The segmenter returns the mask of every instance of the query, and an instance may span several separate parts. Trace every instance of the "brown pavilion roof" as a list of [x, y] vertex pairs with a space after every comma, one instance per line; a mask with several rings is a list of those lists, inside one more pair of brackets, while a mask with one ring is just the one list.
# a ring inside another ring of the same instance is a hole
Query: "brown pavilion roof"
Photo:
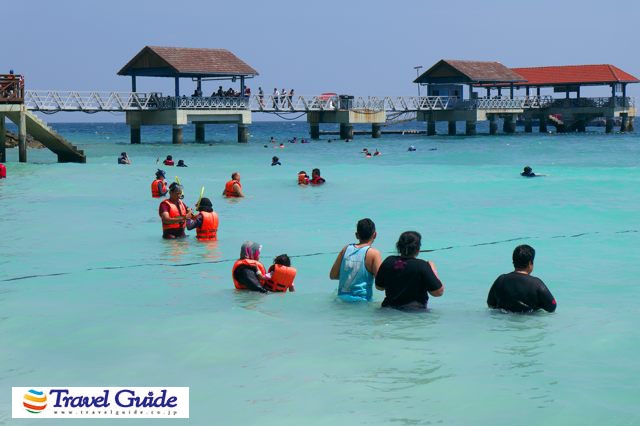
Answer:
[[522, 76], [498, 62], [455, 60], [446, 60], [442, 59], [414, 80], [414, 83], [431, 83], [435, 84], [460, 83], [470, 83], [474, 84], [493, 83], [514, 83], [526, 80]]
[[225, 49], [193, 48], [163, 47], [157, 46], [146, 46], [119, 71], [117, 75], [164, 77], [195, 77], [214, 76], [223, 77], [246, 76], [256, 76], [258, 72], [231, 52]]

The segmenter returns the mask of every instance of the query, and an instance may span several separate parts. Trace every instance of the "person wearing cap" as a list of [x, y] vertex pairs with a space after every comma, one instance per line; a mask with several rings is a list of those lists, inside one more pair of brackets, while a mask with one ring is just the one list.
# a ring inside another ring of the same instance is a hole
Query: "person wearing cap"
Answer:
[[127, 153], [123, 151], [118, 159], [118, 164], [126, 165], [130, 165], [131, 164], [131, 160], [129, 159]]
[[151, 184], [151, 192], [153, 198], [160, 198], [166, 195], [168, 191], [166, 184], [165, 177], [165, 171], [158, 169], [156, 173], [156, 178]]
[[200, 241], [217, 240], [217, 233], [219, 221], [218, 214], [212, 210], [212, 201], [204, 196], [196, 207], [199, 213], [193, 219], [187, 220], [186, 226], [189, 231], [196, 227], [196, 238]]
[[169, 166], [174, 166], [174, 162], [171, 155], [167, 155], [166, 159], [163, 162], [164, 165]]
[[184, 203], [181, 199], [182, 193], [182, 186], [174, 181], [169, 187], [169, 198], [162, 201], [159, 206], [159, 213], [162, 222], [163, 238], [168, 239], [182, 238], [186, 237], [185, 230], [187, 220], [193, 218], [191, 211]]
[[241, 245], [240, 258], [234, 264], [232, 268], [232, 278], [235, 288], [241, 290], [246, 290], [255, 291], [263, 293], [267, 293], [266, 289], [261, 286], [265, 279], [266, 271], [264, 265], [259, 260], [262, 247], [260, 244], [250, 241], [246, 241]]
[[178, 162], [176, 166], [177, 167], [188, 167], [184, 162], [184, 160], [178, 160]]

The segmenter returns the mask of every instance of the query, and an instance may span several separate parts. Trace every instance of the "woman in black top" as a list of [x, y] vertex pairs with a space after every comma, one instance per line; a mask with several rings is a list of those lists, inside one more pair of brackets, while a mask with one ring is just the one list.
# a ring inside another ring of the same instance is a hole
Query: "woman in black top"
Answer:
[[382, 262], [375, 279], [376, 289], [385, 291], [385, 298], [382, 303], [382, 307], [426, 309], [429, 296], [440, 297], [444, 292], [444, 286], [438, 276], [435, 266], [432, 262], [416, 258], [419, 253], [421, 245], [421, 235], [414, 231], [408, 231], [401, 234], [396, 246], [399, 256], [389, 256]]

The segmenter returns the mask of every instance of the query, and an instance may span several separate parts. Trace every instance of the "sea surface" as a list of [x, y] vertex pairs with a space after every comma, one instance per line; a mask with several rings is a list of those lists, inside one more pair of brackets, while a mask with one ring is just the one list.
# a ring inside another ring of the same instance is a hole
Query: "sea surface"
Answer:
[[[8, 179], [0, 181], [0, 424], [69, 424], [69, 420], [11, 420], [11, 386], [189, 386], [190, 420], [172, 420], [172, 425], [640, 425], [640, 308], [640, 169], [640, 139], [636, 133], [603, 135], [602, 129], [589, 128], [587, 134], [525, 134], [465, 137], [411, 135], [357, 136], [350, 144], [328, 135], [309, 144], [289, 143], [288, 139], [309, 137], [305, 121], [253, 123], [249, 144], [237, 144], [235, 125], [207, 126], [207, 144], [193, 144], [193, 128], [185, 128], [185, 145], [171, 145], [171, 127], [142, 128], [142, 145], [129, 145], [129, 130], [123, 123], [57, 124], [51, 125], [88, 154], [88, 164], [58, 164], [50, 151], [29, 149], [29, 164], [17, 164], [17, 149], [8, 150]], [[444, 297], [430, 299], [428, 313], [414, 314], [380, 309], [383, 294], [377, 291], [371, 304], [348, 304], [335, 301], [337, 282], [329, 280], [329, 270], [340, 248], [354, 240], [355, 224], [362, 217], [371, 217], [377, 225], [376, 247], [389, 256], [401, 231], [416, 230], [423, 234], [423, 258], [433, 260], [446, 287]], [[150, 184], [158, 167], [166, 169], [169, 182], [178, 176], [185, 188], [185, 201], [193, 206], [203, 186], [220, 217], [219, 242], [203, 244], [191, 237], [181, 241], [162, 241], [157, 201], [150, 198]], [[534, 274], [544, 280], [558, 301], [557, 312], [516, 315], [487, 310], [486, 293], [497, 275], [510, 271], [513, 247], [525, 243], [537, 249]], [[234, 290], [229, 271], [245, 239], [262, 243], [264, 264], [280, 253], [288, 253], [297, 269], [296, 293], [264, 295]], [[246, 199], [226, 200], [219, 195], [233, 171], [240, 171]], [[298, 187], [295, 174], [318, 167], [328, 182], [322, 187]], [[168, 154], [187, 163], [188, 168], [169, 168], [157, 164]], [[152, 424], [157, 420], [97, 420], [101, 424]], [[518, 176], [525, 164], [547, 177], [528, 179]], [[134, 164], [117, 166], [117, 155], [126, 150]], [[361, 150], [381, 150], [380, 157], [364, 158]], [[281, 150], [268, 143], [271, 135], [286, 146]], [[406, 123], [403, 128], [424, 130], [424, 124]], [[282, 166], [270, 167], [273, 155], [279, 156]]]

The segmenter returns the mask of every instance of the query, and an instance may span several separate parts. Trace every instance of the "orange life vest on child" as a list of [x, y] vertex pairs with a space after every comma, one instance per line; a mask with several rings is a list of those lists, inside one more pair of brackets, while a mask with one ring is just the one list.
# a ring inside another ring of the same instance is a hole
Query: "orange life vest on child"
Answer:
[[297, 270], [295, 268], [277, 264], [272, 266], [274, 267], [270, 280], [269, 278], [263, 285], [264, 288], [270, 291], [275, 292], [286, 292], [293, 285]]
[[[165, 181], [161, 179], [157, 179], [152, 182], [151, 187], [152, 197], [155, 198], [160, 198], [165, 194], [167, 193], [167, 189]], [[158, 192], [158, 183], [161, 183], [162, 189], [162, 193]]]
[[238, 185], [241, 190], [242, 186], [240, 182], [235, 180], [229, 180], [225, 185], [225, 196], [228, 197], [238, 197], [234, 188], [235, 183], [236, 184]]
[[309, 184], [309, 179], [307, 175], [303, 173], [299, 173], [298, 176], [298, 184], [306, 185]]
[[213, 240], [217, 239], [217, 233], [218, 225], [219, 221], [217, 213], [211, 212], [201, 211], [200, 213], [202, 216], [202, 226], [196, 228], [196, 238], [199, 240]]
[[[172, 202], [168, 198], [160, 203], [165, 204], [169, 207], [169, 214], [170, 218], [178, 217], [179, 216], [183, 216], [187, 214], [187, 209], [185, 204], [180, 200], [178, 200], [179, 208]], [[175, 229], [184, 229], [186, 226], [186, 222], [174, 223], [166, 223], [162, 222], [162, 230]]]
[[246, 289], [246, 287], [239, 283], [234, 277], [235, 271], [239, 266], [243, 265], [254, 266], [264, 275], [266, 274], [265, 268], [259, 261], [248, 259], [238, 259], [234, 264], [232, 268], [232, 277], [234, 285], [236, 289]]

